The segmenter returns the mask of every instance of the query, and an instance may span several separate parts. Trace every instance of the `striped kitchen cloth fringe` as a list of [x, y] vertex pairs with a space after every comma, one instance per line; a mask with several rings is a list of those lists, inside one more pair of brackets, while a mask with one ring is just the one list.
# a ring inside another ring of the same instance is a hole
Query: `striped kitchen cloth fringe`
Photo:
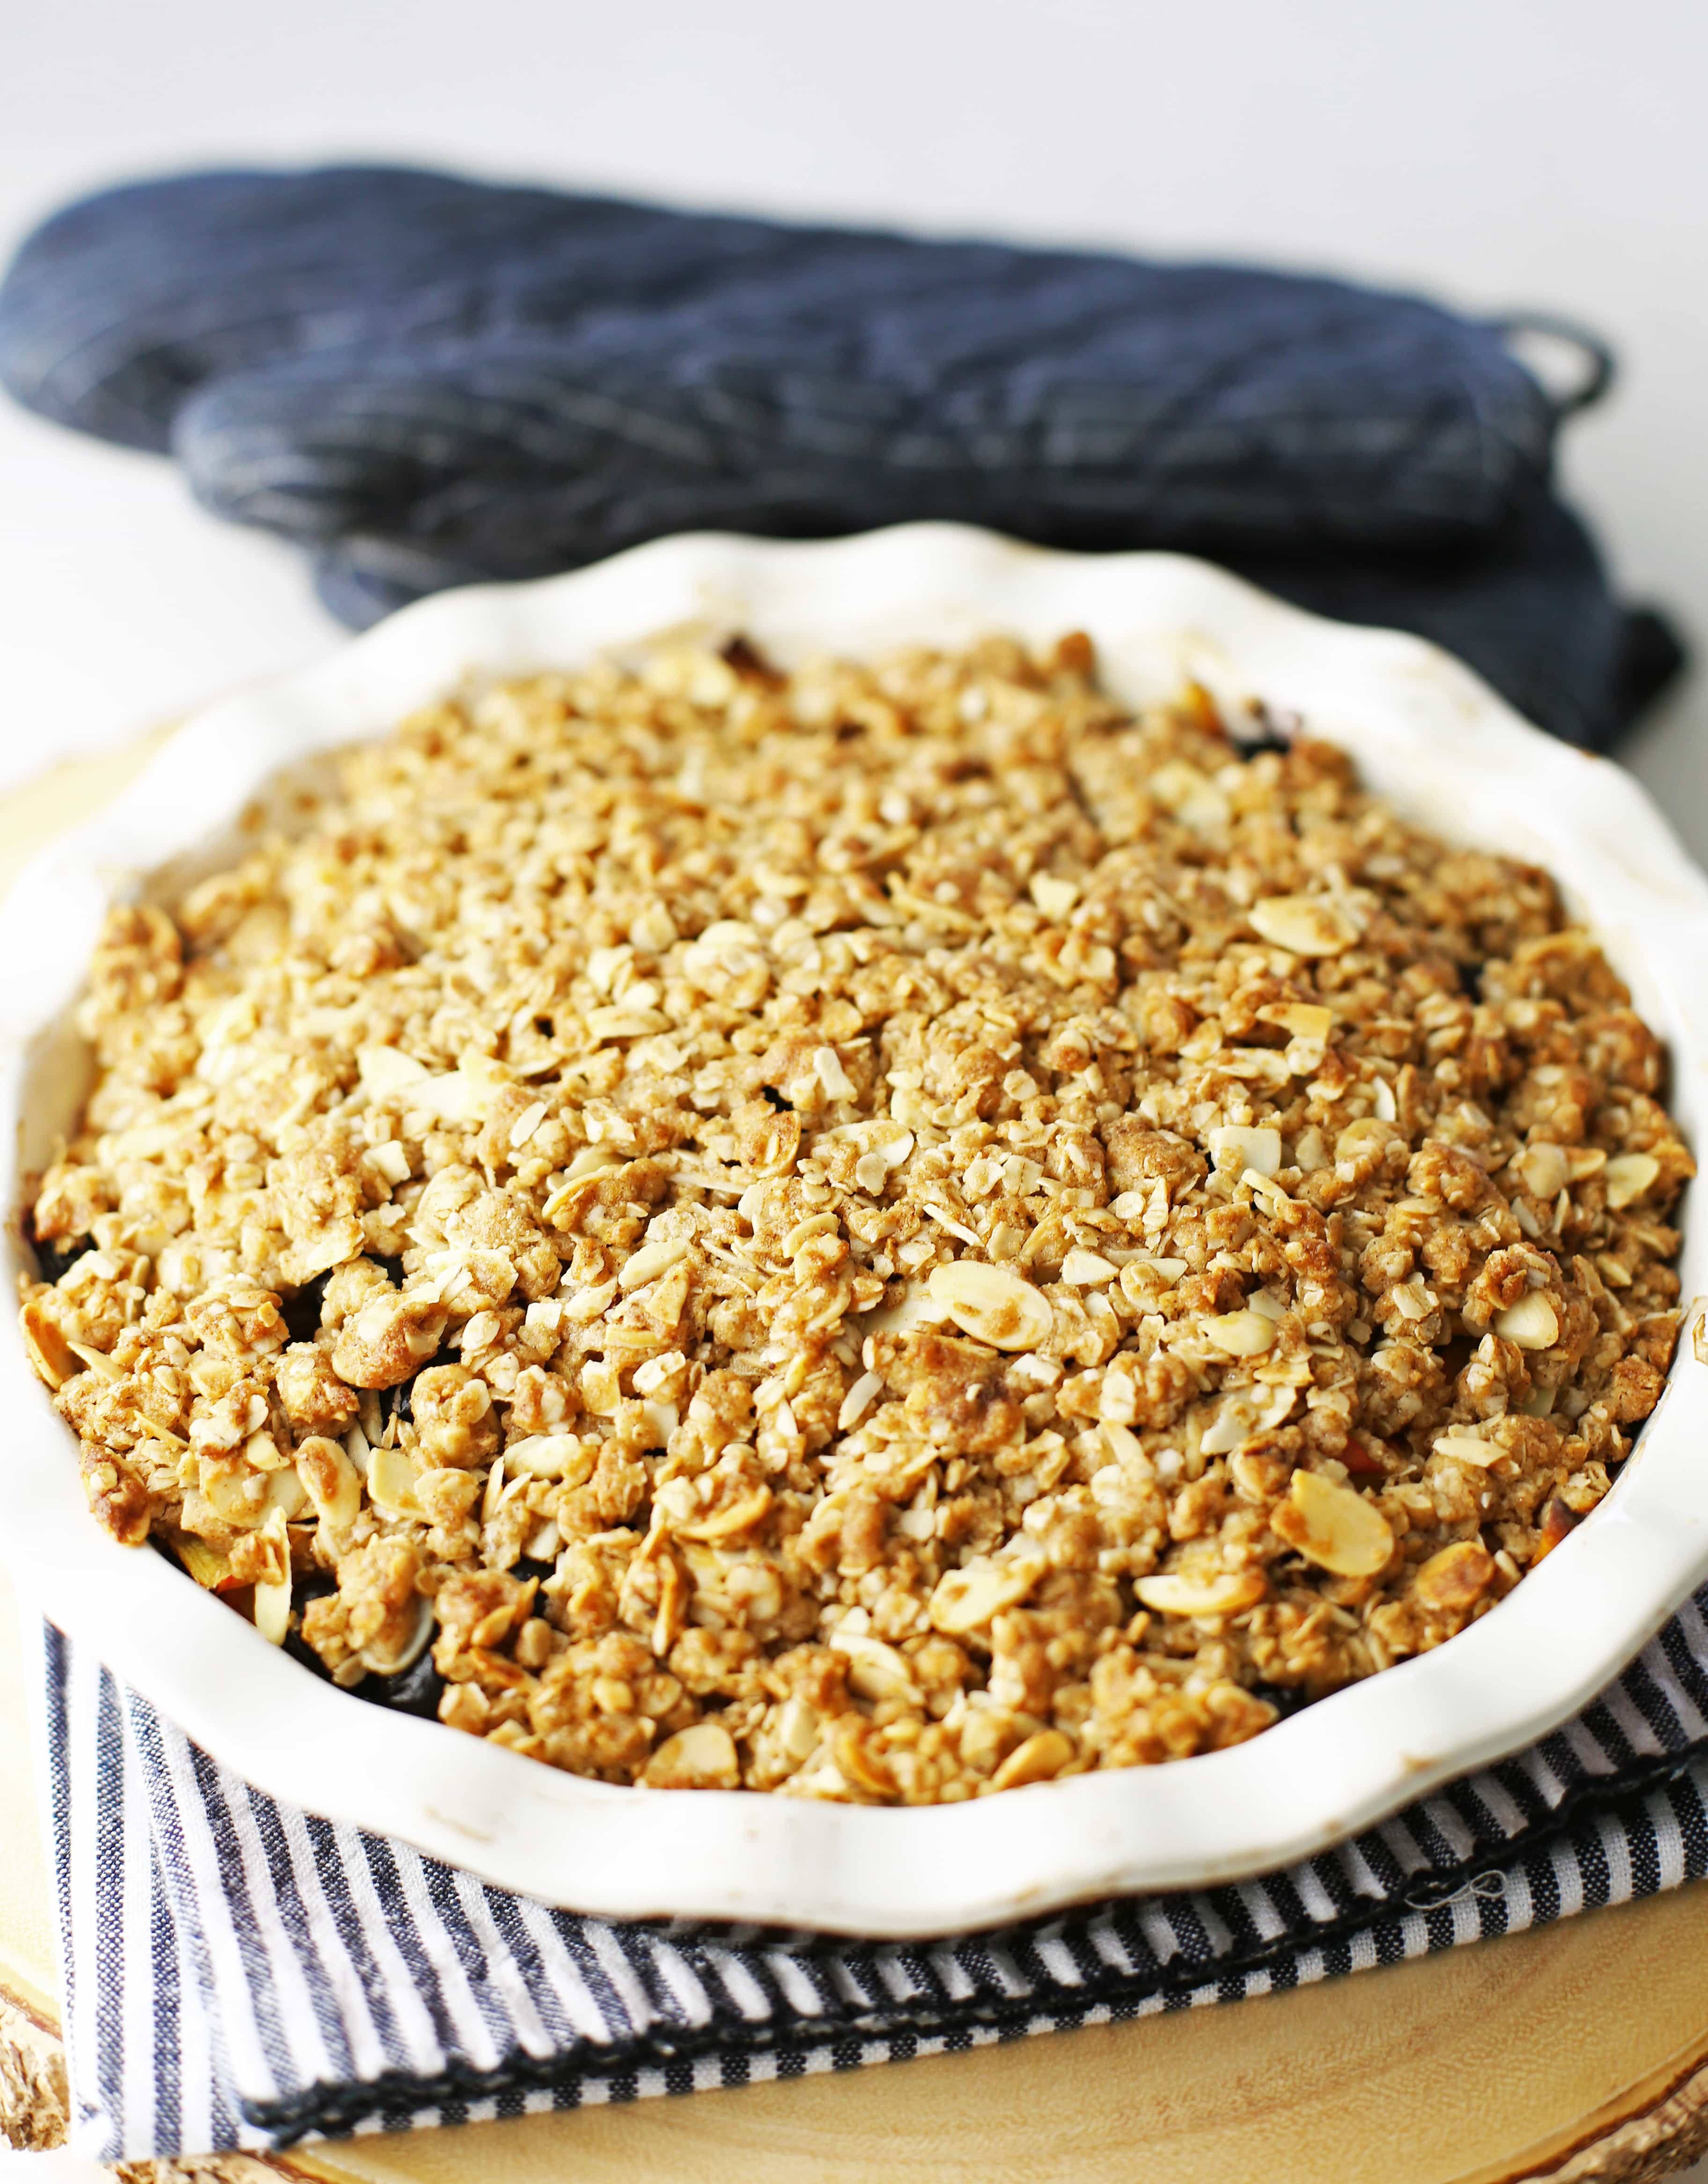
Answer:
[[75, 2148], [100, 2161], [288, 2146], [310, 2137], [460, 2122], [844, 2069], [1285, 1990], [1655, 1893], [1708, 1873], [1708, 1587], [1582, 1715], [1519, 1756], [1460, 1780], [1334, 1851], [1241, 1886], [1104, 1903], [1004, 1930], [926, 1943], [860, 1942], [756, 1928], [614, 1922], [547, 1909], [382, 1839], [274, 1803], [225, 1771], [58, 1630], [44, 1625], [38, 1722], [55, 1886]]

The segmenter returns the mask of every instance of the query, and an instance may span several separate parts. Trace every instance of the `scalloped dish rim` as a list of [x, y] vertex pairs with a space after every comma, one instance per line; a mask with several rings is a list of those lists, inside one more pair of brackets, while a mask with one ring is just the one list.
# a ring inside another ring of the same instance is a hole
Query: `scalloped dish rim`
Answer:
[[[1496, 1609], [1444, 1646], [1343, 1691], [1230, 1750], [1165, 1765], [1089, 1774], [955, 1805], [882, 1809], [736, 1791], [677, 1792], [592, 1783], [431, 1723], [376, 1709], [314, 1678], [155, 1555], [118, 1549], [89, 1518], [64, 1427], [31, 1376], [10, 1312], [0, 1338], [0, 1398], [11, 1433], [0, 1476], [0, 1546], [24, 1595], [236, 1774], [275, 1798], [409, 1843], [497, 1885], [587, 1914], [759, 1921], [832, 1932], [919, 1937], [989, 1925], [1108, 1895], [1221, 1884], [1305, 1858], [1555, 1728], [1606, 1685], [1708, 1572], [1708, 1368], [1694, 1348], [1708, 1257], [1691, 1192], [1683, 1213], [1685, 1331], [1662, 1399], [1605, 1502]], [[925, 523], [835, 541], [784, 543], [708, 534], [660, 540], [569, 576], [432, 596], [302, 669], [194, 715], [110, 807], [36, 856], [0, 909], [0, 1117], [7, 1134], [8, 1206], [81, 1096], [78, 1045], [66, 1027], [106, 903], [153, 877], [208, 866], [278, 770], [391, 727], [413, 707], [477, 678], [569, 665], [680, 628], [746, 632], [787, 666], [813, 651], [862, 655], [911, 643], [955, 647], [995, 631], [1044, 643], [1076, 627], [1091, 633], [1105, 684], [1128, 702], [1171, 695], [1190, 677], [1236, 711], [1261, 699], [1351, 750], [1368, 784], [1423, 826], [1547, 865], [1672, 1051], [1671, 1106], [1694, 1144], [1708, 1116], [1708, 883], [1633, 778], [1532, 728], [1457, 661], [1419, 639], [1314, 618], [1205, 563], [1161, 553], [1078, 556], [957, 526]], [[8, 1223], [8, 1279], [23, 1265], [15, 1217]]]

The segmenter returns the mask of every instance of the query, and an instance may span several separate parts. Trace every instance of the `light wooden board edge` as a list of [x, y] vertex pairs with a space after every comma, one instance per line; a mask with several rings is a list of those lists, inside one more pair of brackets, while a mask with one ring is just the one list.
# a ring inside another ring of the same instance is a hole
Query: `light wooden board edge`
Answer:
[[[1666, 2065], [1561, 2139], [1527, 2148], [1455, 2184], [1656, 2184], [1708, 2151], [1708, 2042], [1704, 2042], [1683, 2070]], [[69, 2110], [64, 2064], [57, 2032], [0, 1990], [0, 2131], [17, 2151], [48, 2151], [64, 2144]], [[337, 2147], [311, 2147], [287, 2156], [203, 2156], [175, 2162], [122, 2162], [115, 2174], [129, 2184], [362, 2184], [370, 2166], [346, 2167]], [[508, 2176], [509, 2161], [480, 2144], [490, 2128], [476, 2124], [457, 2136], [464, 2167], [474, 2174], [486, 2150], [497, 2158], [487, 2176]], [[893, 2155], [874, 2151], [870, 2176], [893, 2174]], [[564, 2176], [578, 2168], [572, 2140], [559, 2140]], [[649, 2164], [632, 2176], [667, 2176]], [[519, 2128], [492, 2127], [503, 2139]], [[612, 2124], [630, 2112], [606, 2112]]]
[[176, 725], [167, 722], [154, 727], [116, 750], [64, 760], [0, 800], [0, 891], [3, 891], [35, 851], [109, 801], [135, 777]]
[[[991, 2066], [1024, 2052], [1008, 2048], [800, 2081], [401, 2137], [373, 2136], [264, 2157], [239, 2154], [121, 2164], [115, 2174], [136, 2184], [405, 2184], [408, 2179], [517, 2178], [520, 2184], [573, 2175], [598, 2184], [609, 2176], [654, 2184], [693, 2174], [716, 2181], [744, 2174], [756, 2180], [931, 2178], [963, 2172], [945, 2140], [959, 2122], [982, 2142], [982, 2173], [1041, 2175], [1028, 2158], [1037, 2148], [1012, 2148], [1024, 2165], [1007, 2168], [990, 2123], [1000, 2099]], [[1576, 2123], [1451, 2178], [1438, 2171], [1445, 2184], [1655, 2184], [1708, 2152], [1708, 2029]], [[0, 1988], [0, 2132], [19, 2150], [46, 2150], [64, 2143], [68, 2117], [64, 2059], [54, 2025]], [[894, 2074], [939, 2079], [951, 2094], [931, 2143], [897, 2117], [890, 2128], [869, 2111]], [[756, 2103], [776, 2115], [791, 2101], [821, 2112], [797, 2119], [774, 2163], [759, 2144], [765, 2132], [739, 2127], [739, 2104]], [[1106, 2070], [1120, 2048], [1147, 2025], [1054, 2036], [1025, 2044], [1036, 2064], [1061, 2042], [1102, 2047]], [[1382, 2016], [1380, 1989], [1427, 1964], [1363, 1974], [1335, 1983], [1338, 2006], [1363, 2000]], [[1191, 2154], [1177, 2168], [1170, 2141], [1146, 2142], [1139, 2114], [1126, 2150], [1177, 2176], [1205, 2173]], [[1117, 2177], [1128, 2172], [1094, 2155], [1086, 2166], [1051, 2164], [1051, 2176]], [[1372, 2162], [1371, 2175], [1410, 2178], [1416, 2172], [1398, 2144]], [[1495, 2083], [1506, 2059], [1497, 2027], [1492, 2025], [1488, 2059]], [[1273, 2175], [1292, 2175], [1277, 2113]], [[858, 2087], [869, 2113], [834, 2114]], [[709, 2125], [706, 2103], [719, 2111], [717, 2131], [697, 2132], [693, 2112]], [[850, 2137], [866, 2142], [852, 2167], [842, 2157]], [[1244, 2183], [1255, 2169], [1217, 2166], [1216, 2173]], [[1246, 2146], [1242, 2160], [1255, 2161], [1266, 2148], [1260, 2135]], [[1216, 2020], [1264, 2003], [1218, 2006]], [[1603, 1931], [1617, 1912], [1586, 1914]], [[1296, 2008], [1299, 1997], [1274, 1997], [1271, 2008]], [[985, 2082], [970, 2101], [965, 2073]], [[1480, 1947], [1522, 1950], [1523, 1939]]]

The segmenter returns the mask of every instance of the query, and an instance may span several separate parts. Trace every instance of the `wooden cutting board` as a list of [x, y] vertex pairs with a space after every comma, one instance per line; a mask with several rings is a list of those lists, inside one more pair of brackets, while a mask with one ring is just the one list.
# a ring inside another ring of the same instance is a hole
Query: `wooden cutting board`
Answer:
[[[555, 2116], [308, 2148], [277, 2161], [225, 2160], [195, 2175], [252, 2184], [285, 2176], [350, 2184], [982, 2184], [1009, 2176], [1033, 2184], [1130, 2184], [1140, 2173], [1189, 2184], [1517, 2184], [1517, 2179], [1655, 2180], [1708, 2152], [1708, 1887], [1698, 1886], [1545, 1929], [1274, 1997], [858, 2071]], [[20, 1644], [9, 1595], [0, 1587], [0, 2126], [16, 2145], [55, 2143], [64, 2113], [50, 1895], [33, 1804]], [[117, 790], [141, 763], [142, 751], [71, 766], [0, 805], [0, 884], [40, 842]]]

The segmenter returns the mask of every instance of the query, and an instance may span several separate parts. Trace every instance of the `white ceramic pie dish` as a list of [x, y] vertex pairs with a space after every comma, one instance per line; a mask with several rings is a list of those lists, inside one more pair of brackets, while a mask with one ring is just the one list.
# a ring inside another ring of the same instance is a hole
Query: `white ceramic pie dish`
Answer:
[[[878, 1810], [734, 1792], [675, 1793], [588, 1783], [433, 1724], [381, 1711], [321, 1683], [153, 1553], [113, 1546], [85, 1510], [70, 1435], [28, 1372], [9, 1309], [0, 1330], [0, 1545], [26, 1593], [233, 1770], [277, 1798], [400, 1838], [503, 1886], [586, 1912], [740, 1919], [871, 1935], [923, 1936], [1038, 1914], [1082, 1898], [1233, 1880], [1310, 1854], [1464, 1771], [1516, 1749], [1561, 1723], [1613, 1675], [1708, 1571], [1708, 1368], [1695, 1357], [1694, 1304], [1668, 1389], [1607, 1502], [1496, 1610], [1445, 1646], [1329, 1698], [1237, 1749], [1161, 1767], [1090, 1774], [949, 1808]], [[560, 579], [439, 595], [400, 614], [310, 669], [212, 707], [187, 723], [117, 804], [36, 860], [0, 911], [0, 1095], [11, 1209], [82, 1095], [81, 1045], [65, 1026], [107, 902], [218, 862], [269, 777], [339, 744], [385, 733], [411, 708], [477, 677], [569, 665], [680, 627], [748, 632], [782, 665], [829, 649], [860, 656], [914, 641], [954, 647], [996, 630], [1043, 642], [1079, 627], [1094, 637], [1105, 682], [1127, 699], [1169, 695], [1195, 677], [1237, 717], [1258, 698], [1355, 752], [1368, 783], [1444, 835], [1532, 858], [1553, 871], [1672, 1048], [1673, 1110], [1698, 1145], [1708, 1109], [1708, 885], [1634, 780], [1530, 728], [1464, 668], [1421, 641], [1310, 618], [1201, 563], [1165, 554], [1086, 557], [1046, 552], [957, 526], [929, 525], [805, 545], [702, 535], [659, 542]], [[1708, 1228], [1685, 1209], [1685, 1298], [1708, 1289]], [[22, 1262], [14, 1219], [4, 1245], [8, 1287]]]

